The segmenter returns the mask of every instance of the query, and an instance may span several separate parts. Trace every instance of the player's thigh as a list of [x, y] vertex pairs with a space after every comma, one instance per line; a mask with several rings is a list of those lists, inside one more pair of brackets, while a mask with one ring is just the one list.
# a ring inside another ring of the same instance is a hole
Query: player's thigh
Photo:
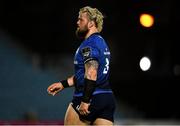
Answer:
[[104, 125], [109, 126], [113, 125], [113, 122], [112, 121], [101, 118], [97, 118], [94, 122], [93, 125]]
[[65, 116], [64, 125], [89, 125], [87, 123], [83, 122], [79, 119], [79, 116], [74, 109], [71, 104], [72, 103], [70, 103], [67, 109]]

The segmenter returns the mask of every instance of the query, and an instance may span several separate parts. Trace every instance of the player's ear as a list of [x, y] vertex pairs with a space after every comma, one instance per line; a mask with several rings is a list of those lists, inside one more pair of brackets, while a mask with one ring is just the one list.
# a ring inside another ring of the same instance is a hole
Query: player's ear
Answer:
[[93, 27], [94, 23], [95, 22], [91, 21], [89, 23], [89, 28]]

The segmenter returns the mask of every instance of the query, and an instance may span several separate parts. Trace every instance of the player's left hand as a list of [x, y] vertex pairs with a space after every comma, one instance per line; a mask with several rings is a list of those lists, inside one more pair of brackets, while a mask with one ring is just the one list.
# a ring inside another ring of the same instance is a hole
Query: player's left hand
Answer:
[[81, 102], [80, 106], [79, 107], [79, 111], [81, 115], [88, 115], [90, 112], [88, 109], [90, 105], [89, 103]]

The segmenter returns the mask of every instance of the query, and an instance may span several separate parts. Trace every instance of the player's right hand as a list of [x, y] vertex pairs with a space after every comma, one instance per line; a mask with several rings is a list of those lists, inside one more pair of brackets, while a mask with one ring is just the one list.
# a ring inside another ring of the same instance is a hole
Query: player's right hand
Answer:
[[47, 91], [49, 94], [54, 96], [55, 95], [60, 91], [64, 89], [63, 85], [59, 82], [55, 83], [54, 83], [50, 85], [47, 89]]

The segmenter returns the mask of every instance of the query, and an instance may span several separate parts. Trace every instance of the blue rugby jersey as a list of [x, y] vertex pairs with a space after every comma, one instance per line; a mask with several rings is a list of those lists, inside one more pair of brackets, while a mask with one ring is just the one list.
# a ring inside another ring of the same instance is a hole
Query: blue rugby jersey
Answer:
[[81, 44], [77, 50], [75, 55], [74, 58], [75, 76], [75, 89], [74, 96], [81, 96], [83, 95], [84, 81], [84, 77], [85, 69], [84, 64], [90, 60], [94, 60], [98, 61], [99, 65], [98, 70], [96, 84], [96, 88], [94, 92], [93, 91], [93, 96], [94, 94], [105, 93], [112, 93], [108, 80], [109, 78], [109, 71], [110, 55], [110, 51], [105, 41], [100, 35], [99, 33], [94, 33], [81, 43]]

